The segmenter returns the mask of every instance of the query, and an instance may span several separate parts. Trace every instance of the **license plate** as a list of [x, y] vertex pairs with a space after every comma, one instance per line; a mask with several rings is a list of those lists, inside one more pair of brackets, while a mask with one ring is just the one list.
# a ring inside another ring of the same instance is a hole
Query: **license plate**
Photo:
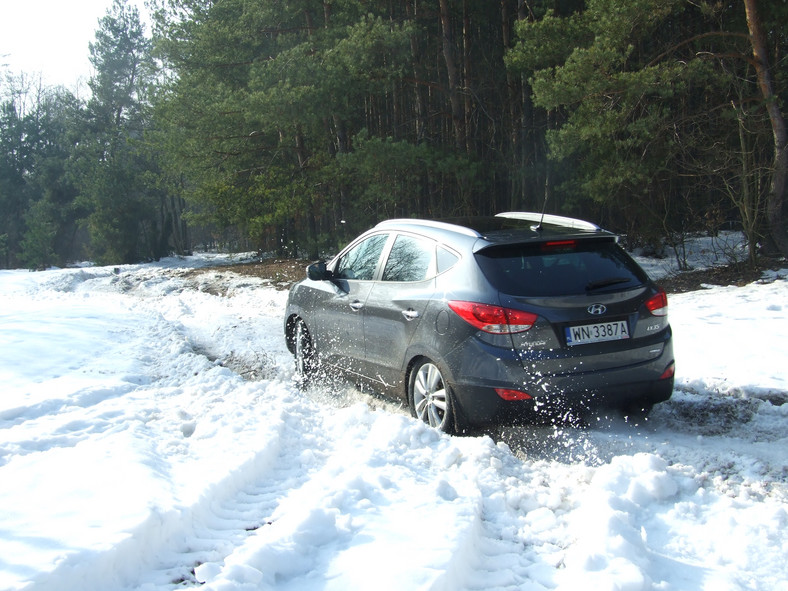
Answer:
[[568, 327], [565, 329], [567, 344], [571, 346], [583, 344], [626, 339], [630, 338], [627, 322], [623, 320], [615, 321]]

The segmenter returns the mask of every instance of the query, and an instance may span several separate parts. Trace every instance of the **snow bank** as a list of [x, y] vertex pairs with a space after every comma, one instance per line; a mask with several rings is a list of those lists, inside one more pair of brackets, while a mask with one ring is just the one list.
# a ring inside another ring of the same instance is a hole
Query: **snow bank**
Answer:
[[420, 589], [769, 590], [788, 590], [787, 388], [781, 365], [788, 338], [785, 310], [788, 271], [743, 288], [715, 287], [670, 298], [678, 364], [677, 388], [671, 401], [657, 407], [648, 421], [636, 426], [613, 417], [584, 428], [557, 425], [505, 428], [480, 437], [447, 437], [414, 420], [396, 407], [334, 384], [310, 393], [299, 392], [292, 379], [292, 361], [280, 332], [285, 293], [230, 271], [185, 272], [206, 262], [201, 258], [135, 266], [54, 270], [42, 273], [0, 272], [0, 379], [0, 590], [166, 590], [198, 585], [214, 591], [264, 589]]

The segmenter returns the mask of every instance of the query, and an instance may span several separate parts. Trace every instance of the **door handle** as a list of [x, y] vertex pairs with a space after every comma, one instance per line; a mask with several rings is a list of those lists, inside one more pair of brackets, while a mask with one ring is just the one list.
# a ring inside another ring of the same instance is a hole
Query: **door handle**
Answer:
[[364, 307], [364, 303], [358, 300], [355, 300], [349, 304], [350, 308], [354, 311], [358, 312], [359, 311]]
[[415, 310], [411, 309], [406, 310], [402, 311], [402, 315], [404, 316], [406, 320], [411, 321], [418, 318], [419, 316], [419, 312]]

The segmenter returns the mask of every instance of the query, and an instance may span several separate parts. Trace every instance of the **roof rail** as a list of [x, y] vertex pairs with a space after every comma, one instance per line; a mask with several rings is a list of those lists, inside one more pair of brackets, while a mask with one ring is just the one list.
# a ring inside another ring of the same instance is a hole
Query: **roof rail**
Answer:
[[587, 221], [574, 218], [534, 212], [504, 212], [496, 215], [496, 217], [501, 217], [535, 222], [539, 226], [543, 223], [577, 229], [597, 231], [601, 230], [600, 226]]
[[379, 228], [383, 228], [402, 223], [412, 225], [416, 225], [454, 231], [471, 237], [478, 238], [482, 236], [478, 232], [470, 228], [452, 223], [433, 220], [429, 220], [414, 218], [399, 218], [386, 220], [379, 223], [374, 227]]

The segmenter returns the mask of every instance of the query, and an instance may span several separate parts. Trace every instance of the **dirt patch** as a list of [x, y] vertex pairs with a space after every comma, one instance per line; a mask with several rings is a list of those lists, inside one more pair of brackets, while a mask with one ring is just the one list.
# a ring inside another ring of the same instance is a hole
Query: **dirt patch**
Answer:
[[755, 268], [745, 265], [728, 265], [705, 270], [682, 272], [660, 280], [656, 282], [663, 287], [668, 293], [681, 293], [703, 289], [705, 285], [734, 286], [743, 286], [759, 280], [768, 267]]
[[[682, 293], [702, 289], [705, 285], [736, 286], [746, 285], [760, 279], [767, 268], [778, 268], [776, 261], [774, 265], [768, 264], [755, 268], [745, 265], [728, 265], [705, 270], [682, 272], [657, 281], [669, 293]], [[306, 277], [306, 268], [312, 261], [296, 259], [269, 259], [259, 262], [234, 264], [220, 268], [236, 273], [271, 280], [271, 285], [280, 290], [288, 290], [292, 284]], [[196, 274], [207, 269], [199, 269]], [[216, 266], [210, 270], [218, 270]]]
[[306, 277], [306, 267], [313, 261], [308, 261], [296, 259], [269, 259], [259, 262], [251, 262], [209, 267], [191, 270], [188, 274], [193, 276], [210, 271], [229, 271], [240, 275], [256, 277], [270, 281], [271, 286], [279, 290], [288, 290], [292, 284]]
[[276, 287], [283, 283], [283, 288], [286, 289], [292, 284], [306, 277], [306, 267], [313, 261], [309, 261], [294, 259], [274, 259], [272, 260], [267, 260], [257, 263], [245, 263], [232, 266], [231, 270], [239, 274], [247, 275], [270, 280]]

